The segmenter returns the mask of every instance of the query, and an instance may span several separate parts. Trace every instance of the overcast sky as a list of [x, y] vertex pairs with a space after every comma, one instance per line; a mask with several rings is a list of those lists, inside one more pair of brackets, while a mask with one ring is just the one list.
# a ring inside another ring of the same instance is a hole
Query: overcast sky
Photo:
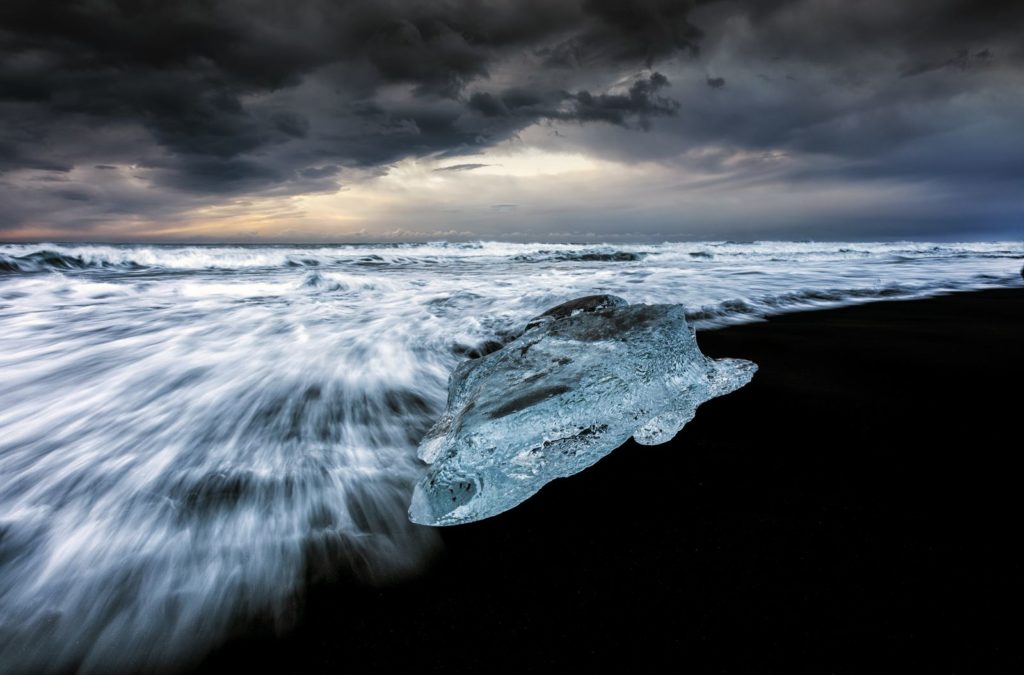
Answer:
[[754, 1], [494, 0], [346, 1], [342, 0], [112, 1], [51, 2], [4, 0], [0, 5], [0, 240], [336, 241], [490, 238], [544, 240], [1020, 238], [1024, 231], [1024, 3], [947, 0], [766, 0]]

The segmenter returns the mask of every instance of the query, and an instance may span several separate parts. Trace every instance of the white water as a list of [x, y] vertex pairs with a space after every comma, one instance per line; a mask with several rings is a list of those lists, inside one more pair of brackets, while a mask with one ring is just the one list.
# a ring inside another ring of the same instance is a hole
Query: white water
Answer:
[[314, 247], [205, 247], [0, 245], [0, 670], [82, 667], [94, 671], [182, 664], [222, 638], [235, 620], [259, 614], [285, 622], [290, 600], [317, 574], [351, 575], [374, 582], [416, 572], [437, 544], [434, 531], [410, 524], [405, 515], [412, 483], [423, 469], [415, 458], [415, 445], [443, 408], [448, 372], [475, 347], [519, 330], [528, 318], [568, 299], [599, 292], [622, 296], [631, 302], [684, 303], [698, 328], [757, 319], [771, 313], [1019, 284], [1024, 243], [954, 244], [833, 244], [765, 242], [601, 246], [492, 243]]

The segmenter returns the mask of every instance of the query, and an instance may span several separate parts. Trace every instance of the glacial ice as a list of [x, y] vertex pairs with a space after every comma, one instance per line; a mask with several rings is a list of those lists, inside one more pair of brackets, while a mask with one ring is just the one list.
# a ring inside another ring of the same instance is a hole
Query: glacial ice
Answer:
[[500, 350], [462, 363], [450, 376], [447, 406], [442, 416], [420, 442], [419, 457], [431, 465], [415, 487], [408, 516], [415, 523], [437, 526], [459, 524], [488, 518], [519, 505], [552, 480], [583, 471], [633, 436], [639, 444], [652, 445], [668, 442], [692, 419], [700, 403], [736, 390], [749, 382], [757, 368], [753, 362], [736, 359], [710, 359], [700, 352], [681, 305], [631, 305], [616, 296], [600, 295], [577, 299], [551, 309], [529, 322], [521, 335]]

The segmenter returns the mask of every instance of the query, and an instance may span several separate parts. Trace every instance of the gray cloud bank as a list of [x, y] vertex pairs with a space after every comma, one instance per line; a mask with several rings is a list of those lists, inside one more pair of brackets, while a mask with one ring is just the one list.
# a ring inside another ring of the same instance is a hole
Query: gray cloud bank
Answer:
[[[544, 143], [553, 149], [595, 154], [623, 162], [658, 162], [702, 172], [742, 193], [744, 186], [772, 181], [783, 185], [908, 183], [962, 196], [963, 217], [950, 219], [945, 198], [934, 220], [946, 229], [1019, 228], [1024, 170], [1024, 70], [1024, 7], [1017, 3], [929, 0], [841, 3], [822, 0], [716, 1], [513, 0], [408, 2], [304, 0], [73, 2], [5, 1], [0, 14], [0, 233], [29, 224], [65, 228], [73, 234], [112, 217], [157, 221], [228, 198], [281, 196], [334, 191], [350, 177], [373, 175], [406, 157], [468, 158], [449, 171], [476, 169], [471, 156], [542, 124], [552, 128]], [[857, 214], [841, 213], [836, 222], [855, 222]]]

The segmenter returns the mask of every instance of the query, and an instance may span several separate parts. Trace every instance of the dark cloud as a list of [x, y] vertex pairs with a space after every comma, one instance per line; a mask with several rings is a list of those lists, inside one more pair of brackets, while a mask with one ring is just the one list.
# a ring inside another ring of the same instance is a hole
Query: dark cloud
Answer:
[[[212, 195], [260, 190], [309, 177], [323, 165], [380, 166], [410, 155], [458, 155], [508, 138], [543, 115], [524, 113], [491, 125], [474, 118], [483, 99], [463, 96], [468, 84], [486, 80], [494, 66], [509, 57], [574, 42], [597, 68], [610, 62], [635, 69], [691, 45], [696, 34], [684, 25], [690, 2], [646, 2], [626, 11], [608, 3], [573, 0], [494, 0], [487, 2], [432, 0], [423, 2], [306, 0], [225, 2], [198, 0], [175, 2], [97, 0], [48, 3], [12, 0], [0, 6], [0, 104], [7, 103], [0, 135], [0, 169], [71, 170], [77, 158], [51, 140], [73, 121], [76, 128], [143, 128], [150, 138], [129, 160], [150, 170], [157, 185]], [[623, 123], [634, 114], [646, 118], [660, 113], [666, 105], [640, 100], [630, 112], [627, 100], [582, 91], [565, 95], [569, 109], [548, 115]], [[124, 158], [124, 149], [95, 144], [85, 161], [113, 165]], [[527, 105], [511, 91], [505, 95], [515, 109]]]
[[300, 170], [299, 174], [304, 178], [314, 179], [329, 178], [338, 175], [342, 171], [341, 167], [334, 165], [327, 165], [320, 167], [310, 167]]
[[634, 62], [639, 61], [650, 67], [658, 60], [684, 50], [696, 56], [702, 31], [689, 22], [688, 15], [696, 3], [667, 0], [639, 0], [632, 2], [622, 2], [618, 0], [586, 0], [583, 5], [584, 14], [591, 19], [579, 33], [552, 47], [539, 50], [548, 65], [565, 66], [577, 66], [610, 61]]
[[745, 3], [708, 3], [698, 15], [719, 12], [723, 15], [743, 16], [755, 38], [732, 47], [745, 59], [848, 68], [880, 66], [889, 74], [896, 75], [916, 69], [926, 70], [977, 57], [979, 62], [1001, 58], [1019, 65], [1024, 57], [1024, 46], [1019, 39], [1019, 28], [1024, 20], [1024, 4], [1007, 0], [904, 0], [897, 2], [870, 0], [849, 3], [814, 0], [765, 0]]
[[[988, 185], [1005, 202], [1024, 204], [1010, 192], [1009, 184], [1024, 181], [1024, 146], [1017, 128], [1024, 113], [1024, 60], [1017, 27], [1024, 24], [1024, 6], [1019, 3], [972, 3], [943, 0], [936, 1], [832, 3], [813, 0], [784, 0], [762, 3], [706, 3], [690, 17], [705, 29], [700, 66], [716, 73], [715, 78], [682, 68], [671, 71], [671, 97], [681, 102], [678, 114], [662, 121], [647, 135], [625, 136], [615, 131], [581, 130], [571, 142], [620, 161], [655, 160], [680, 163], [693, 170], [717, 174], [741, 188], [752, 181], [881, 183], [939, 190], [948, 195], [963, 192], [968, 203], [978, 195], [978, 185]], [[550, 145], [565, 149], [569, 143], [555, 138]], [[911, 64], [928, 66], [908, 71]]]
[[[486, 117], [503, 117], [508, 115], [511, 109], [523, 106], [517, 105], [507, 106], [503, 100], [488, 92], [474, 92], [470, 97], [468, 103], [469, 108], [478, 112]], [[529, 100], [525, 105], [536, 105], [543, 101], [539, 98]]]
[[665, 76], [659, 73], [655, 73], [646, 79], [640, 79], [633, 83], [626, 94], [607, 94], [593, 95], [584, 90], [568, 97], [572, 102], [571, 110], [558, 118], [582, 122], [593, 121], [603, 121], [625, 127], [631, 118], [635, 118], [640, 128], [649, 129], [651, 117], [672, 115], [676, 113], [680, 104], [672, 99], [658, 95], [658, 92], [668, 86], [669, 82]]
[[523, 127], [540, 120], [554, 120], [566, 122], [603, 122], [624, 127], [634, 126], [648, 130], [651, 117], [675, 115], [679, 108], [679, 102], [658, 93], [670, 85], [668, 79], [660, 73], [655, 72], [649, 76], [636, 78], [624, 92], [595, 94], [585, 89], [574, 92], [562, 91], [532, 92], [519, 88], [513, 88], [499, 94], [476, 92], [468, 98], [467, 107], [485, 118], [500, 118], [517, 120], [516, 128]]
[[167, 163], [155, 163], [144, 167], [150, 170], [156, 184], [193, 192], [205, 192], [218, 191], [226, 193], [255, 192], [282, 181], [284, 177], [279, 171], [262, 163], [242, 158], [224, 158], [216, 156], [195, 156]]
[[436, 172], [458, 172], [469, 171], [489, 166], [491, 164], [477, 163], [462, 163], [438, 168], [433, 170]]
[[935, 62], [924, 62], [907, 69], [901, 74], [906, 78], [942, 68], [955, 68], [961, 71], [976, 68], [988, 66], [993, 63], [993, 53], [991, 49], [985, 48], [975, 51], [967, 47], [962, 47], [957, 49], [951, 57], [943, 61]]
[[[765, 163], [749, 159], [774, 152], [788, 158], [788, 180], [889, 178], [962, 184], [1021, 176], [1019, 142], [1004, 140], [1021, 112], [1024, 4], [957, 0], [826, 2], [819, 0], [467, 0], [290, 0], [70, 1], [7, 0], [0, 5], [0, 177], [0, 199], [14, 205], [4, 219], [82, 223], [81, 208], [151, 217], [233, 196], [297, 194], [335, 190], [346, 171], [377, 172], [410, 155], [457, 159], [517, 137], [536, 124], [551, 125], [554, 145], [625, 160], [699, 163], [702, 170], [762, 172]], [[37, 173], [64, 175], [71, 184], [45, 189]], [[145, 184], [150, 194], [110, 186], [115, 179]]]

